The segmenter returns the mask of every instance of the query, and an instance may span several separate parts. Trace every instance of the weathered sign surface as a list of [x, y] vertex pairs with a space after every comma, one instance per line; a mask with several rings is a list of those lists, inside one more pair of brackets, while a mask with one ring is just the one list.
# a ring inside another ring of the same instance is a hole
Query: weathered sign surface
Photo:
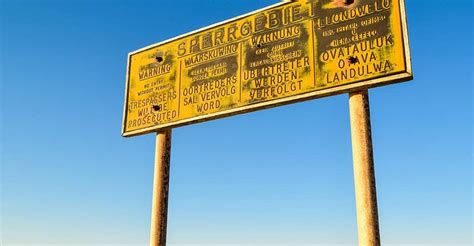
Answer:
[[128, 59], [125, 104], [122, 132], [124, 136], [138, 135], [164, 128], [178, 126], [303, 100], [342, 93], [361, 88], [366, 88], [412, 79], [403, 0], [309, 0], [279, 4], [163, 42], [130, 53]]

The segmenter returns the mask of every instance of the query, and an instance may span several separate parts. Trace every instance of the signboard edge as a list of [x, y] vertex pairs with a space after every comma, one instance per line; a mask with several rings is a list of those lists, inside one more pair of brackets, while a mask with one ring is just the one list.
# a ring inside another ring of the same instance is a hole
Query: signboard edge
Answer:
[[410, 74], [411, 75], [411, 79], [409, 80], [413, 79], [412, 67], [411, 56], [409, 40], [408, 29], [407, 19], [406, 10], [405, 0], [399, 0], [400, 12], [401, 23], [401, 27], [403, 39], [403, 46], [405, 54], [405, 63], [406, 61], [405, 68], [406, 72]]
[[129, 93], [129, 79], [130, 69], [131, 53], [128, 53], [127, 56], [127, 64], [125, 84], [124, 106], [123, 111], [122, 120], [121, 135], [125, 137], [126, 135], [126, 125], [127, 115], [128, 117], [127, 109]]

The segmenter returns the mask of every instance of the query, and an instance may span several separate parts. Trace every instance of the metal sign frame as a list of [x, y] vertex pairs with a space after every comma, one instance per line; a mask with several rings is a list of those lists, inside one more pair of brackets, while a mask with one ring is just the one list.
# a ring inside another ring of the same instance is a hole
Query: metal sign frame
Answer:
[[206, 30], [224, 25], [266, 10], [290, 4], [292, 2], [282, 2], [233, 18], [181, 35], [164, 41], [153, 44], [129, 53], [127, 61], [127, 68], [125, 94], [122, 125], [122, 136], [127, 137], [145, 134], [168, 128], [173, 128], [186, 125], [225, 117], [279, 106], [313, 99], [365, 89], [411, 80], [413, 78], [411, 64], [411, 60], [408, 35], [404, 0], [393, 0], [394, 2], [398, 1], [401, 21], [401, 32], [403, 40], [403, 44], [405, 67], [405, 71], [387, 76], [383, 76], [361, 81], [308, 92], [304, 92], [299, 94], [243, 106], [212, 113], [192, 117], [171, 122], [130, 131], [126, 131], [127, 113], [127, 107], [129, 100], [129, 81], [131, 59], [132, 55], [181, 39]]

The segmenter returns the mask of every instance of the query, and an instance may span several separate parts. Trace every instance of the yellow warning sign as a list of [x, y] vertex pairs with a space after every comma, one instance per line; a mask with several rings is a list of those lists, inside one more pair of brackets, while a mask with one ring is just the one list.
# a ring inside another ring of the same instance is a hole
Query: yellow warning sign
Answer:
[[127, 81], [122, 134], [126, 137], [156, 131], [160, 129], [193, 123], [309, 99], [342, 93], [359, 88], [366, 88], [408, 80], [412, 77], [403, 0], [310, 0], [279, 4], [163, 42], [130, 53], [128, 58]]

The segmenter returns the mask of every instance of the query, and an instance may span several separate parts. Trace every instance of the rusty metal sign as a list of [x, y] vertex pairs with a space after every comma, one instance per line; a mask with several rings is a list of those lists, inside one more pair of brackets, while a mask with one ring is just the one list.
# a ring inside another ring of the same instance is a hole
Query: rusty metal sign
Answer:
[[278, 4], [129, 53], [128, 61], [122, 136], [130, 136], [256, 110], [299, 101], [342, 93], [357, 89], [373, 87], [412, 79], [404, 4], [403, 0], [304, 0]]

